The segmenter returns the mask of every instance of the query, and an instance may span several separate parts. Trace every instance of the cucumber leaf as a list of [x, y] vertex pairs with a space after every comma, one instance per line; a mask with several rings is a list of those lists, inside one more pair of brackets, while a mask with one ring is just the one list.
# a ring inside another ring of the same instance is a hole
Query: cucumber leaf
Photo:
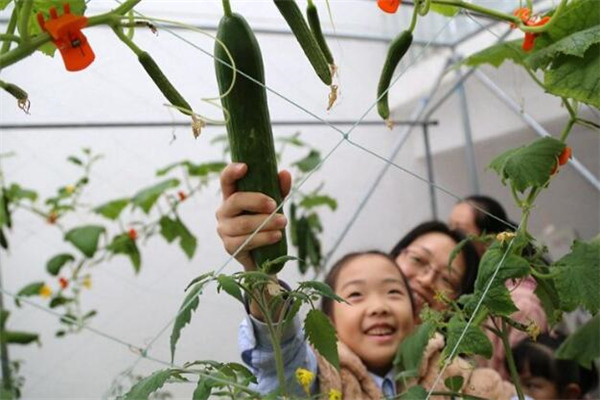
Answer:
[[179, 186], [180, 182], [176, 179], [170, 179], [144, 189], [135, 194], [131, 201], [133, 205], [139, 207], [147, 214], [149, 213], [151, 209], [158, 199], [166, 190]]
[[309, 341], [320, 354], [339, 371], [340, 367], [339, 362], [339, 358], [337, 350], [337, 337], [336, 332], [329, 318], [321, 311], [316, 309], [312, 309], [308, 313], [304, 322], [304, 330]]
[[492, 343], [479, 326], [470, 325], [461, 340], [458, 342], [467, 326], [467, 322], [460, 320], [456, 314], [449, 320], [447, 331], [447, 341], [443, 353], [445, 357], [449, 357], [451, 353], [458, 344], [458, 346], [454, 354], [456, 356], [463, 355], [481, 355], [490, 360], [493, 352]]
[[193, 234], [188, 229], [179, 218], [173, 219], [163, 215], [159, 222], [161, 228], [160, 232], [167, 242], [171, 243], [179, 237], [179, 245], [190, 260], [193, 257], [197, 246], [197, 240]]
[[99, 206], [93, 209], [94, 212], [103, 216], [111, 220], [116, 220], [124, 209], [125, 209], [130, 202], [130, 199], [117, 199], [119, 200], [114, 200]]
[[131, 238], [128, 233], [124, 233], [118, 235], [114, 237], [111, 243], [107, 246], [107, 250], [111, 251], [114, 254], [122, 254], [128, 256], [133, 266], [136, 273], [138, 273], [140, 269], [141, 265], [141, 255], [137, 246], [136, 241]]
[[92, 258], [97, 250], [100, 236], [105, 233], [105, 229], [103, 226], [93, 225], [89, 225], [71, 229], [65, 236], [65, 240], [72, 243], [77, 248], [88, 258]]
[[598, 335], [600, 331], [600, 314], [596, 314], [594, 317], [567, 338], [560, 346], [556, 353], [557, 359], [571, 359], [575, 360], [582, 366], [586, 368], [591, 369], [594, 360], [600, 358], [600, 339]]
[[125, 393], [124, 400], [129, 400], [148, 399], [150, 395], [161, 388], [173, 374], [178, 372], [175, 370], [166, 369], [168, 370], [161, 370], [154, 373], [148, 377], [144, 378], [133, 386], [128, 393]]
[[60, 270], [65, 264], [69, 262], [73, 262], [76, 258], [72, 255], [67, 253], [63, 253], [57, 255], [53, 257], [47, 262], [46, 267], [47, 272], [55, 277], [59, 274]]

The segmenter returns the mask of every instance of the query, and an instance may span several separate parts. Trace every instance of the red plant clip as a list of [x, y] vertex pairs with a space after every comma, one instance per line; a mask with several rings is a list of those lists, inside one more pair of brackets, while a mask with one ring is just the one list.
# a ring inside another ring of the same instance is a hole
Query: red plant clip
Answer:
[[390, 14], [396, 13], [401, 3], [401, 0], [378, 0], [377, 4], [381, 10], [387, 13], [392, 13]]
[[37, 20], [42, 30], [49, 33], [52, 38], [52, 41], [61, 53], [65, 66], [68, 71], [76, 71], [83, 70], [93, 62], [95, 58], [94, 53], [85, 36], [81, 31], [87, 25], [88, 21], [87, 17], [71, 14], [69, 3], [63, 3], [63, 9], [64, 13], [59, 17], [55, 7], [49, 8], [50, 18], [45, 22], [44, 16], [41, 12], [37, 14]]

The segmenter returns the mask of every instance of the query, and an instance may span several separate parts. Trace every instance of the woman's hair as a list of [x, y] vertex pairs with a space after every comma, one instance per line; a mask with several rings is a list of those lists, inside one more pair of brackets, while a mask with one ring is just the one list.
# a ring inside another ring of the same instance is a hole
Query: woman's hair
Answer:
[[[466, 238], [462, 232], [455, 230], [451, 230], [445, 223], [438, 221], [428, 221], [417, 226], [405, 235], [395, 246], [390, 253], [395, 260], [400, 253], [414, 242], [417, 238], [430, 233], [440, 233], [449, 237], [457, 244]], [[474, 289], [474, 285], [476, 277], [480, 258], [475, 248], [471, 242], [465, 242], [461, 250], [465, 263], [465, 272], [460, 284], [460, 293], [457, 295], [472, 293]]]
[[[480, 195], [471, 195], [460, 202], [465, 203], [475, 206], [473, 208], [475, 216], [475, 226], [479, 229], [480, 233], [495, 234], [509, 230], [514, 230], [513, 223], [509, 221], [505, 210], [500, 203], [491, 197]], [[510, 222], [508, 224], [502, 221]]]
[[[376, 250], [371, 250], [369, 251], [355, 252], [347, 254], [335, 263], [326, 276], [324, 282], [330, 286], [335, 292], [338, 277], [343, 267], [356, 258], [367, 255], [373, 255], [380, 256], [390, 261], [392, 264], [397, 265], [395, 259], [383, 252]], [[333, 302], [332, 298], [322, 297], [321, 310], [330, 317], [332, 316]], [[400, 268], [397, 268], [402, 278], [403, 283], [404, 283], [409, 296], [413, 313], [415, 315], [415, 305], [412, 291], [406, 278]]]
[[564, 340], [566, 336], [561, 336], [553, 337], [547, 334], [540, 334], [535, 342], [530, 339], [525, 339], [515, 346], [512, 351], [517, 371], [521, 374], [526, 368], [532, 376], [541, 377], [555, 383], [559, 394], [563, 393], [568, 384], [574, 383], [578, 384], [582, 391], [582, 395], [594, 389], [598, 383], [598, 374], [593, 362], [591, 369], [584, 368], [578, 364], [575, 360], [568, 360], [556, 359], [554, 355], [555, 352]]

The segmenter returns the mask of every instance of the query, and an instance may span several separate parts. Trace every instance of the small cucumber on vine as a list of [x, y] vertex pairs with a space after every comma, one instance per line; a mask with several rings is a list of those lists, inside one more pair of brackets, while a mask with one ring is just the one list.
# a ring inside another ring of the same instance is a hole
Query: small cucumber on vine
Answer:
[[169, 102], [185, 115], [192, 115], [192, 110], [189, 104], [170, 82], [158, 66], [149, 53], [143, 51], [138, 54], [138, 59], [144, 69]]
[[305, 20], [300, 9], [294, 0], [274, 0], [275, 4], [288, 24], [320, 79], [329, 87], [332, 83], [332, 75], [328, 61], [316, 39]]
[[[236, 182], [237, 190], [242, 191], [262, 192], [275, 200], [279, 206], [282, 201], [277, 170], [277, 164], [266, 93], [264, 86], [264, 68], [260, 49], [255, 36], [245, 19], [241, 16], [227, 11], [220, 21], [216, 37], [220, 42], [215, 43], [215, 67], [219, 89], [222, 96], [222, 102], [227, 122], [227, 130], [231, 153], [232, 161], [247, 163], [248, 171], [245, 177]], [[266, 263], [287, 255], [287, 243], [284, 231], [280, 242], [252, 250], [251, 253], [258, 268], [264, 267], [266, 273], [274, 274], [283, 268], [283, 263]], [[227, 48], [239, 72], [234, 77], [234, 72], [229, 65], [230, 59], [223, 47]], [[252, 81], [243, 75], [250, 77], [260, 83]]]
[[388, 50], [387, 56], [380, 77], [377, 94], [378, 101], [377, 104], [378, 113], [386, 121], [389, 119], [390, 115], [388, 99], [388, 90], [394, 71], [409, 48], [412, 42], [413, 36], [411, 30], [405, 30], [398, 35], [392, 42]]
[[322, 32], [320, 21], [317, 9], [312, 0], [309, 0], [308, 3], [306, 12], [309, 25], [312, 32], [317, 42], [327, 61], [330, 65], [334, 65], [334, 61], [333, 56], [328, 46], [324, 36]]

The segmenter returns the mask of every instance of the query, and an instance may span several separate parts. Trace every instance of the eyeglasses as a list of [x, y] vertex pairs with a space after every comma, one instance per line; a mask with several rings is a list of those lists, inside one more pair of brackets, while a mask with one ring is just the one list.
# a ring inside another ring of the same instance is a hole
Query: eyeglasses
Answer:
[[431, 260], [429, 255], [421, 251], [414, 250], [409, 248], [405, 248], [401, 252], [407, 265], [415, 270], [419, 274], [425, 275], [433, 271], [434, 276], [433, 281], [437, 289], [441, 289], [445, 291], [458, 292], [460, 289], [460, 283], [456, 282], [458, 276], [457, 273], [447, 266], [436, 267]]

